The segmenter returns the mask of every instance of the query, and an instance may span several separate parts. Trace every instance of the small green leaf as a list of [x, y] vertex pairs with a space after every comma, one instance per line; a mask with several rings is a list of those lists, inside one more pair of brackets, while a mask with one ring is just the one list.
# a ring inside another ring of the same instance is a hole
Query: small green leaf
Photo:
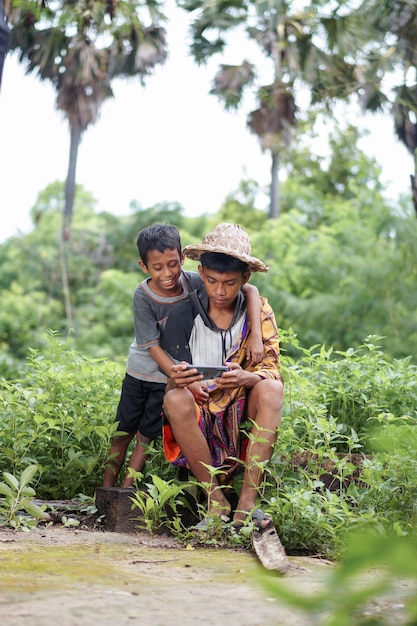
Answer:
[[6, 496], [10, 496], [9, 497], [13, 495], [13, 493], [9, 486], [5, 483], [4, 482], [0, 482], [0, 493]]
[[31, 465], [27, 467], [26, 467], [22, 473], [20, 479], [20, 485], [21, 487], [25, 487], [28, 483], [30, 483], [38, 470], [37, 466], [35, 465]]
[[19, 488], [19, 482], [17, 478], [11, 474], [7, 472], [4, 472], [3, 475], [4, 478], [10, 486], [16, 490], [20, 489]]
[[25, 504], [24, 508], [25, 510], [28, 514], [40, 519], [45, 519], [46, 517], [45, 510], [40, 507], [32, 502], [30, 504], [29, 502]]

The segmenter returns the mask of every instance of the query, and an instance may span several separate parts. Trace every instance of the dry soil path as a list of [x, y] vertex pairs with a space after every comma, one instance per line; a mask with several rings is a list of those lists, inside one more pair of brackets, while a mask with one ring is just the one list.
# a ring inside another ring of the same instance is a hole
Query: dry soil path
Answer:
[[[152, 537], [143, 533], [131, 534], [71, 529], [58, 526], [27, 532], [0, 531], [0, 626], [125, 626], [129, 625], [152, 626], [194, 626], [198, 625], [223, 626], [270, 626], [275, 625], [312, 626], [312, 619], [304, 614], [290, 609], [268, 594], [259, 582], [261, 570], [255, 556], [248, 552], [217, 549], [188, 549], [178, 546], [174, 540], [162, 537]], [[292, 568], [284, 583], [297, 587], [300, 593], [313, 593], [323, 588], [324, 580], [333, 567], [330, 563], [309, 558], [291, 557]], [[389, 612], [391, 624], [405, 624], [403, 595], [410, 592], [400, 586], [392, 597], [373, 607], [374, 612]], [[314, 623], [321, 625], [325, 622], [320, 620]]]

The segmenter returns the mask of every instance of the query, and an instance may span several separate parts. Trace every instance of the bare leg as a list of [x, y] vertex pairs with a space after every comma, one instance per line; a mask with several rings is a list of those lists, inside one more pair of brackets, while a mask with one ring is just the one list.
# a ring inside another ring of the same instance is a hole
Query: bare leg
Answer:
[[211, 475], [207, 466], [213, 465], [208, 445], [196, 421], [194, 397], [187, 388], [176, 388], [167, 392], [164, 401], [164, 411], [169, 422], [175, 439], [187, 460], [190, 470], [198, 482], [205, 484], [206, 493], [208, 501], [208, 514], [230, 515], [230, 505], [219, 486], [217, 479]]
[[103, 487], [113, 487], [115, 484], [125, 459], [128, 446], [134, 435], [134, 433], [131, 434], [116, 436], [113, 439], [111, 448], [108, 456], [116, 455], [107, 461], [103, 481]]
[[265, 462], [270, 460], [277, 435], [277, 430], [281, 420], [281, 412], [284, 394], [283, 385], [279, 380], [263, 379], [252, 388], [248, 397], [248, 417], [254, 421], [251, 433], [242, 488], [234, 519], [235, 522], [242, 522], [246, 519], [248, 512], [255, 507]]
[[122, 486], [128, 488], [126, 487], [131, 487], [134, 483], [134, 478], [129, 475], [129, 468], [131, 468], [138, 472], [142, 471], [144, 467], [147, 456], [145, 452], [145, 448], [143, 444], [150, 444], [150, 439], [144, 436], [138, 431], [136, 435], [137, 442], [130, 458], [124, 480]]

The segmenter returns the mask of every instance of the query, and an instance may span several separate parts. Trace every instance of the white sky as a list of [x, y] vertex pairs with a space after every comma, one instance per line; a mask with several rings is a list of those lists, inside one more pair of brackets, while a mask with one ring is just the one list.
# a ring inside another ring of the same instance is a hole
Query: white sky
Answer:
[[[261, 153], [257, 138], [246, 128], [246, 115], [251, 111], [250, 104], [237, 113], [225, 112], [216, 97], [208, 95], [218, 62], [211, 63], [209, 68], [197, 67], [188, 55], [186, 24], [187, 16], [178, 11], [167, 26], [170, 55], [164, 66], [156, 69], [143, 88], [138, 81], [115, 81], [114, 86], [115, 98], [103, 104], [100, 120], [84, 134], [78, 155], [77, 180], [98, 199], [98, 209], [118, 214], [129, 214], [129, 203], [135, 199], [145, 208], [163, 201], [177, 201], [183, 205], [188, 216], [218, 211], [227, 194], [235, 190], [243, 178], [254, 178], [262, 185], [269, 185], [270, 156]], [[1, 143], [0, 148], [1, 218], [0, 241], [20, 231], [26, 232], [31, 229], [30, 212], [39, 192], [54, 180], [65, 180], [68, 165], [69, 135], [67, 124], [55, 107], [55, 95], [52, 87], [32, 76], [26, 76], [15, 55], [9, 55], [5, 61], [0, 98]], [[405, 148], [393, 137], [391, 117], [358, 118], [357, 123], [371, 129], [371, 136], [362, 142], [362, 148], [381, 163], [385, 182], [389, 182], [392, 195], [409, 191], [409, 175], [412, 171], [412, 160]], [[226, 62], [239, 62], [246, 52], [237, 51], [239, 58], [227, 58]]]

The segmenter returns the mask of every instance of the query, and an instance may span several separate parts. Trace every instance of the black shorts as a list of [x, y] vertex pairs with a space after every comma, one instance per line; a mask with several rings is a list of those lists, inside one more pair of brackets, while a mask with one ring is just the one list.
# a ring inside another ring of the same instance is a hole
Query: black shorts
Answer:
[[143, 436], [153, 440], [162, 436], [162, 403], [166, 385], [162, 383], [147, 382], [135, 378], [126, 373], [122, 386], [121, 394], [116, 416], [116, 421], [119, 421], [117, 430], [126, 432], [131, 434], [139, 431]]

